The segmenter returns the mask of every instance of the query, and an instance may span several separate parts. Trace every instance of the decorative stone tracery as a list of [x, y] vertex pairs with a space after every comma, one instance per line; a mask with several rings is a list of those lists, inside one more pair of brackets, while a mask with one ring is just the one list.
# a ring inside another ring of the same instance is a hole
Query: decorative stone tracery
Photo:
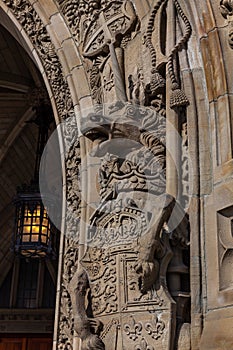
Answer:
[[[169, 231], [169, 221], [177, 201], [165, 192], [166, 184], [165, 172], [166, 164], [165, 108], [167, 103], [166, 88], [166, 66], [172, 83], [171, 106], [179, 109], [187, 106], [188, 101], [179, 84], [179, 77], [175, 73], [174, 64], [178, 58], [176, 53], [185, 46], [191, 34], [189, 22], [177, 0], [172, 1], [178, 17], [184, 24], [185, 29], [183, 37], [174, 45], [172, 52], [163, 52], [162, 62], [157, 59], [154, 39], [152, 33], [163, 13], [167, 11], [167, 1], [158, 1], [149, 15], [147, 28], [143, 35], [140, 31], [140, 23], [135, 8], [130, 0], [106, 1], [57, 1], [77, 41], [88, 77], [96, 112], [94, 116], [99, 118], [97, 128], [88, 126], [87, 130], [81, 125], [84, 135], [97, 145], [96, 156], [101, 158], [99, 205], [90, 219], [87, 229], [87, 248], [83, 257], [79, 257], [78, 238], [80, 211], [80, 158], [78, 137], [76, 131], [71, 138], [70, 129], [76, 129], [76, 124], [72, 118], [73, 108], [67, 84], [63, 77], [60, 63], [46, 30], [32, 5], [23, 0], [15, 1], [5, 0], [6, 5], [10, 8], [27, 33], [41, 58], [56, 101], [57, 109], [61, 119], [67, 119], [64, 130], [65, 143], [69, 144], [66, 161], [67, 171], [67, 217], [66, 238], [64, 254], [58, 348], [62, 350], [72, 349], [74, 330], [82, 340], [82, 349], [110, 349], [112, 345], [111, 340], [114, 334], [115, 347], [122, 341], [128, 349], [152, 349], [163, 344], [170, 348], [175, 342], [170, 322], [175, 322], [175, 302], [170, 298], [181, 291], [170, 289], [167, 284], [167, 274], [187, 274], [187, 268], [182, 262], [182, 250], [187, 248], [188, 234], [186, 215], [177, 204], [180, 215], [184, 217], [177, 226]], [[140, 46], [151, 56], [151, 62], [145, 70], [141, 56], [135, 71], [127, 67], [126, 58], [129, 53], [129, 44], [141, 38]], [[118, 142], [119, 133], [124, 139], [124, 150]], [[89, 305], [85, 305], [89, 289]], [[104, 128], [99, 142], [95, 143]], [[132, 322], [131, 313], [136, 314]], [[136, 327], [135, 335], [131, 327]], [[125, 317], [125, 324], [120, 320]], [[152, 78], [147, 80], [151, 72]], [[89, 121], [90, 114], [85, 120]]]

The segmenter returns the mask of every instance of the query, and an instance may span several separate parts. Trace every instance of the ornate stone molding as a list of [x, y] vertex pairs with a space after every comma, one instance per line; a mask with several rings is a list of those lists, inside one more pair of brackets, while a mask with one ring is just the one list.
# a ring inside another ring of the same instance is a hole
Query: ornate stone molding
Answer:
[[[61, 293], [60, 316], [59, 328], [58, 349], [64, 350], [73, 349], [72, 340], [73, 342], [74, 322], [73, 312], [71, 304], [71, 297], [69, 288], [69, 284], [73, 275], [75, 274], [77, 267], [79, 248], [79, 225], [81, 212], [80, 207], [81, 200], [80, 183], [80, 165], [81, 161], [80, 154], [80, 146], [78, 137], [74, 143], [75, 137], [71, 136], [69, 143], [69, 148], [67, 152], [66, 162], [67, 186], [67, 194], [66, 198], [67, 202], [66, 213], [66, 234], [65, 245], [63, 255], [63, 267], [62, 274]], [[66, 132], [76, 130], [73, 124], [73, 120], [72, 117], [70, 122], [66, 128]], [[77, 138], [76, 131], [75, 133]]]
[[74, 115], [73, 106], [68, 85], [63, 75], [61, 64], [55, 50], [54, 46], [44, 25], [38, 14], [30, 3], [25, 0], [2, 0], [9, 8], [25, 31], [30, 39], [41, 60], [42, 65], [43, 65], [55, 99], [58, 113], [61, 120], [65, 119], [69, 116]]
[[[127, 101], [127, 90], [125, 78], [125, 54], [130, 41], [135, 39], [138, 27], [138, 19], [131, 1], [127, 0], [95, 0], [91, 1], [57, 0], [60, 7], [82, 51], [85, 68], [89, 76], [93, 99], [100, 108], [101, 103], [118, 102], [110, 106], [110, 119], [99, 113], [92, 117], [98, 117], [99, 128], [93, 127], [90, 134], [84, 130], [84, 134], [94, 142], [100, 137], [103, 145], [98, 145], [96, 156], [103, 157], [100, 168], [100, 202], [91, 219], [87, 231], [90, 244], [81, 260], [81, 266], [77, 266], [78, 256], [78, 237], [80, 210], [80, 198], [79, 169], [80, 157], [76, 123], [72, 118], [73, 108], [67, 84], [62, 75], [62, 69], [54, 48], [43, 24], [32, 5], [25, 0], [4, 0], [28, 34], [42, 61], [54, 94], [59, 114], [67, 121], [63, 130], [67, 149], [67, 199], [68, 219], [63, 263], [60, 310], [59, 338], [58, 349], [63, 350], [72, 350], [74, 329], [83, 341], [82, 349], [88, 350], [95, 344], [95, 348], [104, 349], [104, 343], [111, 349], [113, 335], [116, 343], [121, 321], [122, 312], [127, 319], [125, 325], [135, 326], [142, 325], [142, 332], [129, 329], [129, 345], [129, 349], [154, 349], [154, 339], [160, 348], [165, 341], [171, 348], [172, 341], [168, 333], [174, 306], [165, 281], [169, 263], [169, 273], [183, 274], [187, 272], [182, 264], [182, 239], [186, 243], [188, 232], [186, 227], [180, 227], [177, 232], [169, 233], [166, 226], [176, 201], [165, 193], [165, 124], [163, 120], [165, 97], [165, 69], [158, 71], [152, 35], [158, 8], [167, 1], [157, 1], [148, 21], [145, 46], [151, 55], [152, 66], [148, 68], [152, 74], [152, 78], [148, 85], [145, 84], [143, 70], [138, 66], [137, 74], [129, 95], [135, 103], [150, 106], [143, 110], [127, 105], [122, 107], [122, 101]], [[185, 107], [188, 103], [177, 82], [173, 66], [178, 51], [185, 46], [191, 34], [190, 24], [177, 0], [172, 1], [179, 16], [180, 23], [184, 26], [184, 35], [174, 45], [173, 49], [166, 59], [174, 93], [171, 107]], [[114, 154], [111, 144], [112, 140], [119, 146], [120, 154]], [[162, 90], [157, 89], [157, 80], [163, 75], [164, 80]], [[87, 292], [90, 290], [88, 311], [84, 306]], [[125, 136], [124, 148], [118, 143], [120, 134]], [[145, 95], [149, 85], [150, 91], [148, 104]], [[129, 315], [134, 312], [134, 322], [130, 324]], [[151, 320], [150, 307], [155, 314]], [[147, 203], [147, 193], [151, 197]], [[164, 200], [164, 207], [160, 204]], [[105, 233], [107, 239], [103, 239]]]
[[74, 272], [77, 259], [78, 249], [78, 241], [73, 233], [77, 234], [78, 229], [79, 205], [79, 191], [76, 192], [78, 179], [77, 175], [80, 158], [79, 151], [77, 124], [74, 115], [74, 110], [70, 92], [67, 82], [63, 76], [62, 67], [50, 37], [38, 14], [28, 0], [3, 0], [25, 31], [33, 45], [40, 59], [43, 66], [54, 97], [60, 121], [63, 121], [61, 131], [64, 140], [65, 150], [67, 154], [66, 162], [67, 180], [68, 184], [67, 193], [68, 217], [67, 228], [71, 234], [65, 241], [62, 283], [61, 287], [62, 291], [60, 310], [59, 337], [59, 349], [72, 349], [73, 329], [73, 319], [70, 298], [67, 288], [70, 278], [69, 278]]

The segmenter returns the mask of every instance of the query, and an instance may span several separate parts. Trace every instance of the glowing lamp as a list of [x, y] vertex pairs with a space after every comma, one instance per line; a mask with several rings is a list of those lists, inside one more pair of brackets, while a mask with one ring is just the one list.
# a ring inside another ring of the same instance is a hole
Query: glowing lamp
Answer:
[[17, 196], [14, 201], [16, 207], [15, 226], [15, 232], [14, 247], [15, 253], [25, 257], [44, 257], [48, 256], [53, 257], [56, 255], [56, 229], [50, 220], [46, 209], [43, 204], [40, 193], [30, 192], [18, 192]]
[[[48, 134], [49, 126], [53, 119], [51, 107], [47, 102], [44, 95], [35, 90], [34, 97], [35, 106], [33, 108], [35, 111], [35, 119], [29, 122], [35, 123], [38, 127], [38, 135], [36, 157], [34, 176], [30, 185], [24, 185], [17, 191], [17, 195], [14, 200], [16, 208], [14, 242], [14, 252], [18, 255], [29, 258], [30, 257], [43, 257], [54, 256], [56, 253], [56, 236], [57, 230], [50, 220], [46, 208], [44, 207], [39, 189], [39, 174], [40, 162], [43, 151], [48, 138]], [[49, 208], [50, 212], [53, 210], [53, 201], [51, 201], [51, 208]], [[46, 197], [46, 203], [50, 202]]]

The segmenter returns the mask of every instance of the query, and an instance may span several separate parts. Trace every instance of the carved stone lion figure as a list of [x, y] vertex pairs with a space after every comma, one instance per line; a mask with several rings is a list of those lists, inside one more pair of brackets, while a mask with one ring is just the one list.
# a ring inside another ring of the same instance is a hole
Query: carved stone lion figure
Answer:
[[82, 350], [99, 349], [143, 349], [145, 343], [148, 349], [154, 349], [153, 344], [168, 344], [173, 341], [169, 328], [172, 321], [172, 311], [176, 306], [170, 294], [167, 282], [167, 274], [177, 268], [177, 273], [187, 273], [187, 267], [182, 263], [171, 264], [173, 257], [180, 255], [188, 240], [187, 219], [185, 213], [172, 196], [166, 193], [165, 168], [165, 118], [151, 109], [120, 103], [110, 106], [108, 115], [98, 114], [89, 114], [81, 127], [83, 134], [93, 141], [92, 155], [101, 158], [99, 173], [100, 198], [98, 207], [91, 216], [87, 232], [87, 246], [79, 267], [70, 284], [70, 291], [74, 315], [75, 329], [82, 341]]

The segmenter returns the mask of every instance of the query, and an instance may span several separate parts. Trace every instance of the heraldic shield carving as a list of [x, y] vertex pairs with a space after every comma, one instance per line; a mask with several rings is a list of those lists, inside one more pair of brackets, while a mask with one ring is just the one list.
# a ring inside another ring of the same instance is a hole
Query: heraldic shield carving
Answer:
[[[174, 198], [165, 192], [165, 155], [164, 137], [165, 127], [162, 116], [148, 108], [141, 108], [126, 104], [116, 104], [107, 117], [101, 114], [89, 114], [82, 126], [82, 133], [93, 141], [92, 155], [101, 159], [99, 171], [100, 197], [99, 205], [92, 215], [87, 230], [86, 252], [80, 261], [80, 265], [70, 284], [71, 296], [73, 301], [75, 328], [83, 342], [82, 349], [125, 349], [130, 350], [143, 349], [172, 349], [174, 342], [177, 305], [170, 292], [167, 282], [167, 273], [187, 273], [187, 268], [182, 261], [182, 250], [186, 246], [188, 237], [187, 220], [185, 214]], [[175, 225], [174, 218], [180, 218]], [[177, 295], [182, 291], [177, 290]]]

